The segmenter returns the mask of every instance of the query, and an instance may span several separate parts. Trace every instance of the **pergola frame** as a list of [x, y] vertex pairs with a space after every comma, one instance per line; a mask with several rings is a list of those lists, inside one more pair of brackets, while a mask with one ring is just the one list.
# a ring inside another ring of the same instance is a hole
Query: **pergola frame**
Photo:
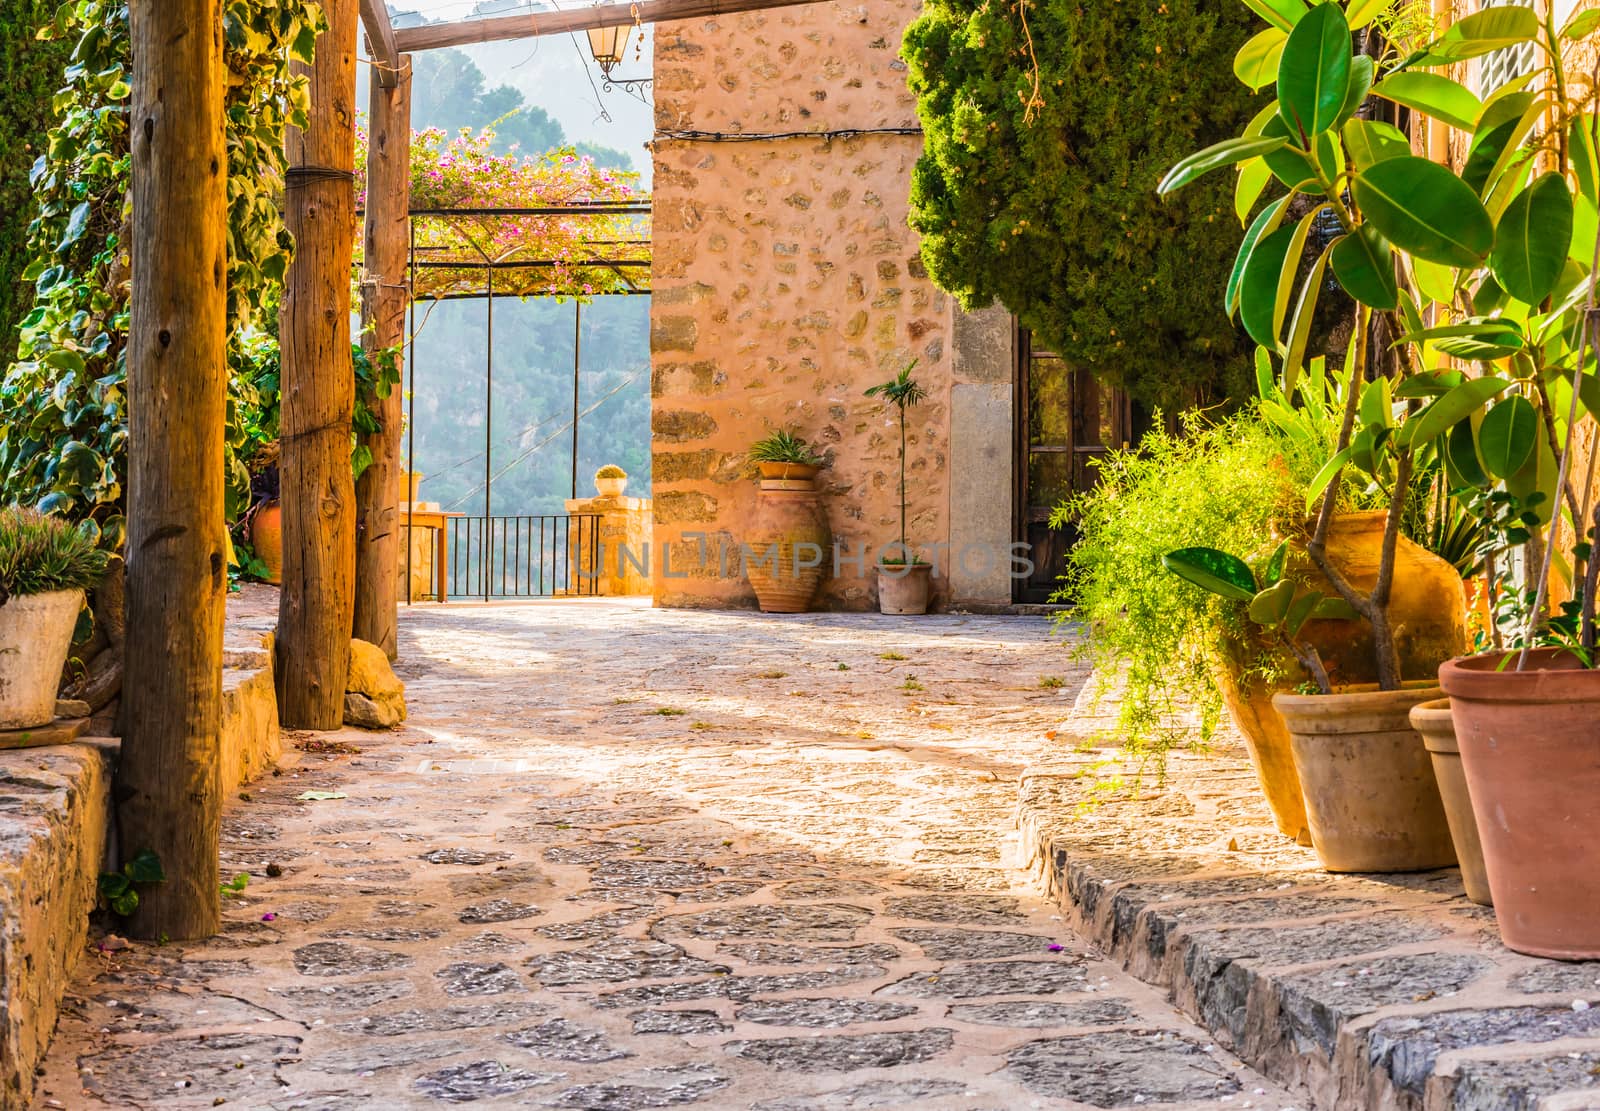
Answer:
[[[127, 606], [128, 709], [118, 806], [122, 830], [157, 830], [167, 872], [180, 878], [146, 891], [131, 932], [144, 938], [205, 936], [218, 928], [220, 666], [225, 573], [221, 488], [206, 475], [219, 475], [222, 426], [221, 334], [226, 292], [221, 258], [197, 258], [224, 243], [220, 0], [130, 0], [134, 50], [134, 111], [154, 158], [135, 142], [131, 251], [134, 289], [128, 348], [131, 423]], [[285, 567], [277, 644], [280, 705], [286, 727], [339, 727], [350, 637], [391, 637], [397, 613], [399, 401], [395, 396], [373, 449], [373, 480], [353, 491], [346, 454], [354, 401], [348, 342], [350, 238], [356, 37], [364, 28], [373, 65], [373, 133], [384, 130], [391, 153], [410, 141], [410, 51], [809, 4], [818, 0], [645, 0], [396, 30], [382, 0], [324, 0], [329, 29], [318, 41], [307, 126], [291, 139], [287, 221], [298, 243], [286, 282], [282, 325]], [[402, 249], [369, 250], [362, 301], [374, 343], [393, 344], [409, 295]], [[365, 239], [392, 246], [409, 213], [409, 153], [369, 172]]]

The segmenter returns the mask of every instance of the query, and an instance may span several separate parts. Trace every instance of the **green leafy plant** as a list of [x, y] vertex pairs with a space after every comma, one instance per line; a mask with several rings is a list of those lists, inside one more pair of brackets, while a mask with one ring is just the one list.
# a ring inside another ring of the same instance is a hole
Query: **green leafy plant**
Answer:
[[1299, 639], [1306, 622], [1313, 619], [1354, 619], [1355, 613], [1348, 604], [1285, 576], [1290, 542], [1284, 541], [1255, 569], [1239, 557], [1212, 547], [1196, 546], [1165, 553], [1160, 560], [1168, 571], [1220, 597], [1242, 604], [1248, 619], [1263, 629], [1271, 638], [1289, 648], [1322, 693], [1332, 693], [1332, 683], [1315, 646]]
[[126, 917], [137, 909], [140, 897], [138, 887], [165, 882], [166, 877], [158, 856], [152, 850], [144, 849], [127, 861], [119, 871], [101, 873], [97, 882], [97, 890], [101, 899], [115, 914]]
[[108, 555], [98, 547], [99, 533], [92, 520], [76, 525], [25, 507], [9, 506], [0, 509], [0, 606], [12, 597], [34, 595], [66, 590], [88, 590], [96, 586], [107, 569]]
[[[126, 0], [80, 0], [56, 6], [38, 36], [71, 47], [73, 61], [54, 100], [56, 122], [30, 172], [35, 217], [28, 227], [26, 279], [34, 284], [34, 308], [23, 318], [18, 358], [0, 379], [0, 493], [5, 499], [98, 524], [104, 547], [118, 549], [123, 540], [127, 426], [124, 349], [128, 324], [129, 282], [127, 251], [130, 169], [127, 111], [131, 96], [130, 46]], [[282, 282], [292, 245], [274, 198], [283, 188], [286, 125], [305, 122], [306, 78], [291, 71], [292, 61], [308, 61], [323, 17], [314, 0], [227, 0], [223, 5], [227, 174], [229, 181], [227, 291], [231, 370], [240, 367], [240, 342], [263, 317], [267, 300]], [[227, 466], [236, 492], [243, 490], [237, 456], [231, 454]], [[230, 454], [238, 437], [228, 436]]]
[[[1237, 167], [1236, 210], [1246, 215], [1272, 193], [1248, 226], [1224, 295], [1226, 307], [1269, 355], [1285, 394], [1292, 394], [1306, 365], [1312, 320], [1329, 279], [1357, 304], [1346, 365], [1353, 369], [1337, 441], [1310, 492], [1321, 497], [1307, 552], [1346, 602], [1372, 627], [1380, 687], [1395, 690], [1403, 678], [1388, 612], [1398, 535], [1408, 516], [1415, 477], [1431, 470], [1468, 504], [1488, 505], [1473, 493], [1503, 493], [1477, 547], [1489, 564], [1521, 535], [1544, 531], [1544, 559], [1528, 578], [1537, 585], [1524, 623], [1524, 641], [1535, 637], [1555, 559], [1560, 516], [1579, 538], [1566, 571], [1582, 600], [1581, 641], [1592, 645], [1595, 572], [1583, 495], [1570, 474], [1572, 430], [1584, 416], [1600, 413], [1589, 327], [1600, 248], [1600, 171], [1593, 82], [1575, 82], [1567, 73], [1569, 56], [1593, 43], [1600, 16], [1582, 10], [1560, 25], [1553, 11], [1513, 5], [1483, 8], [1424, 41], [1392, 45], [1375, 56], [1354, 53], [1352, 35], [1389, 8], [1377, 0], [1306, 5], [1300, 0], [1245, 0], [1270, 23], [1236, 57], [1235, 71], [1248, 86], [1274, 85], [1277, 96], [1240, 135], [1197, 152], [1174, 166], [1160, 187], [1166, 195], [1223, 166]], [[1340, 478], [1348, 469], [1387, 492], [1388, 518], [1375, 586], [1357, 591], [1328, 561], [1325, 545]], [[1466, 156], [1459, 171], [1414, 155], [1408, 136], [1363, 107], [1388, 101], [1459, 134]], [[1481, 99], [1452, 78], [1451, 66], [1521, 44], [1534, 44], [1541, 61], [1532, 75], [1508, 80]], [[1336, 235], [1313, 238], [1313, 231], [1325, 219], [1337, 224]]]
[[627, 472], [619, 466], [612, 464], [608, 464], [597, 469], [594, 476], [595, 480], [610, 479], [624, 479], [628, 477]]
[[220, 894], [225, 895], [236, 895], [241, 893], [248, 887], [250, 876], [246, 873], [238, 873], [229, 880], [222, 881], [220, 885]]
[[910, 374], [917, 364], [914, 359], [894, 378], [864, 390], [865, 396], [880, 398], [896, 408], [899, 428], [899, 490], [900, 526], [898, 540], [899, 558], [881, 556], [879, 562], [890, 565], [900, 565], [921, 562], [909, 545], [907, 539], [906, 457], [907, 451], [907, 436], [906, 417], [907, 409], [925, 399], [928, 393]]
[[782, 463], [806, 466], [825, 466], [825, 459], [807, 444], [805, 440], [785, 429], [777, 429], [754, 443], [747, 454], [750, 460], [757, 463]]

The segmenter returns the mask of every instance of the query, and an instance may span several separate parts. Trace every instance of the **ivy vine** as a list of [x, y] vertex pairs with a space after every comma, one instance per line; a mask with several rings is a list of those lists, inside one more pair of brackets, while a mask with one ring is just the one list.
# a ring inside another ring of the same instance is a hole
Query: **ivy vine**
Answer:
[[[125, 351], [129, 305], [128, 231], [131, 212], [128, 124], [131, 97], [128, 10], [124, 0], [71, 0], [38, 32], [42, 38], [75, 41], [63, 88], [54, 97], [56, 124], [30, 174], [37, 210], [28, 230], [29, 266], [24, 276], [35, 284], [35, 306], [23, 322], [17, 358], [0, 381], [0, 497], [96, 524], [106, 547], [120, 547], [124, 532], [127, 420]], [[306, 78], [291, 72], [291, 61], [309, 61], [324, 19], [313, 0], [228, 0], [224, 5], [225, 102], [228, 175], [228, 285], [230, 413], [259, 405], [259, 361], [251, 357], [250, 336], [281, 286], [293, 246], [274, 197], [283, 188], [285, 126], [305, 123], [308, 107]], [[248, 503], [249, 474], [243, 457], [251, 439], [243, 421], [230, 420], [226, 451], [230, 518]]]

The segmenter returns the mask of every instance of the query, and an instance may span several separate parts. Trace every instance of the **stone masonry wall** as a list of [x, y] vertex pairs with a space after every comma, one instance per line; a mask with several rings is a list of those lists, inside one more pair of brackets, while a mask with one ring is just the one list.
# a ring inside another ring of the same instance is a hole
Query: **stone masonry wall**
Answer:
[[[893, 542], [898, 531], [897, 430], [881, 403], [863, 396], [863, 389], [891, 377], [913, 358], [930, 397], [911, 412], [909, 539], [922, 546], [949, 540], [948, 434], [951, 387], [950, 302], [926, 277], [906, 217], [910, 172], [921, 151], [921, 136], [869, 132], [918, 124], [898, 50], [904, 27], [920, 9], [915, 0], [885, 0], [870, 4], [826, 3], [658, 25], [655, 38], [656, 114], [652, 324], [655, 599], [658, 605], [753, 606], [754, 596], [738, 571], [737, 543], [756, 506], [756, 473], [742, 456], [752, 442], [785, 425], [827, 451], [833, 462], [821, 479], [835, 537], [851, 553]], [[825, 586], [820, 608], [859, 609], [875, 606], [874, 579], [847, 563]], [[868, 134], [837, 138], [769, 138], [722, 141], [684, 132], [738, 135], [866, 129]], [[718, 544], [730, 552], [728, 577], [718, 575]], [[693, 532], [710, 536], [704, 565]], [[671, 578], [659, 563], [664, 550], [670, 556]], [[947, 596], [947, 577], [934, 586]]]

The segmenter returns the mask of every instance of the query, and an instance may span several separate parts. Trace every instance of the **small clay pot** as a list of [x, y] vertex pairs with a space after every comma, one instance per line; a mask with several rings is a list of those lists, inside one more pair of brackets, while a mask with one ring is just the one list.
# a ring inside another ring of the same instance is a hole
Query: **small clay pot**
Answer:
[[1472, 902], [1482, 905], [1493, 905], [1485, 869], [1482, 848], [1457, 741], [1450, 700], [1446, 698], [1421, 703], [1410, 710], [1410, 723], [1422, 737], [1430, 756], [1444, 806], [1467, 896]]
[[1574, 656], [1557, 648], [1531, 651], [1523, 671], [1502, 653], [1452, 660], [1440, 667], [1440, 682], [1450, 697], [1457, 740], [1478, 829], [1502, 940], [1516, 952], [1568, 960], [1600, 959], [1600, 747], [1600, 671], [1585, 669]]
[[272, 584], [282, 584], [283, 551], [281, 511], [280, 503], [274, 499], [262, 504], [252, 516], [249, 529], [249, 538], [257, 556], [266, 568], [265, 581]]
[[1327, 872], [1410, 872], [1449, 867], [1457, 862], [1450, 831], [1428, 751], [1408, 720], [1412, 706], [1440, 697], [1440, 687], [1424, 681], [1397, 691], [1382, 691], [1370, 686], [1346, 688], [1329, 695], [1276, 694], [1273, 701], [1288, 727], [1314, 846]]
[[56, 696], [85, 594], [80, 588], [11, 597], [0, 609], [0, 730], [30, 729], [48, 724], [55, 719]]
[[921, 615], [927, 612], [930, 593], [931, 564], [923, 563], [907, 564], [880, 564], [877, 569], [877, 581], [880, 613], [888, 615]]
[[804, 482], [809, 488], [820, 471], [821, 467], [816, 465], [786, 462], [763, 462], [757, 463], [763, 480], [772, 480]]
[[599, 497], [621, 497], [624, 493], [629, 479], [626, 475], [621, 477], [603, 477], [595, 479], [595, 484]]

